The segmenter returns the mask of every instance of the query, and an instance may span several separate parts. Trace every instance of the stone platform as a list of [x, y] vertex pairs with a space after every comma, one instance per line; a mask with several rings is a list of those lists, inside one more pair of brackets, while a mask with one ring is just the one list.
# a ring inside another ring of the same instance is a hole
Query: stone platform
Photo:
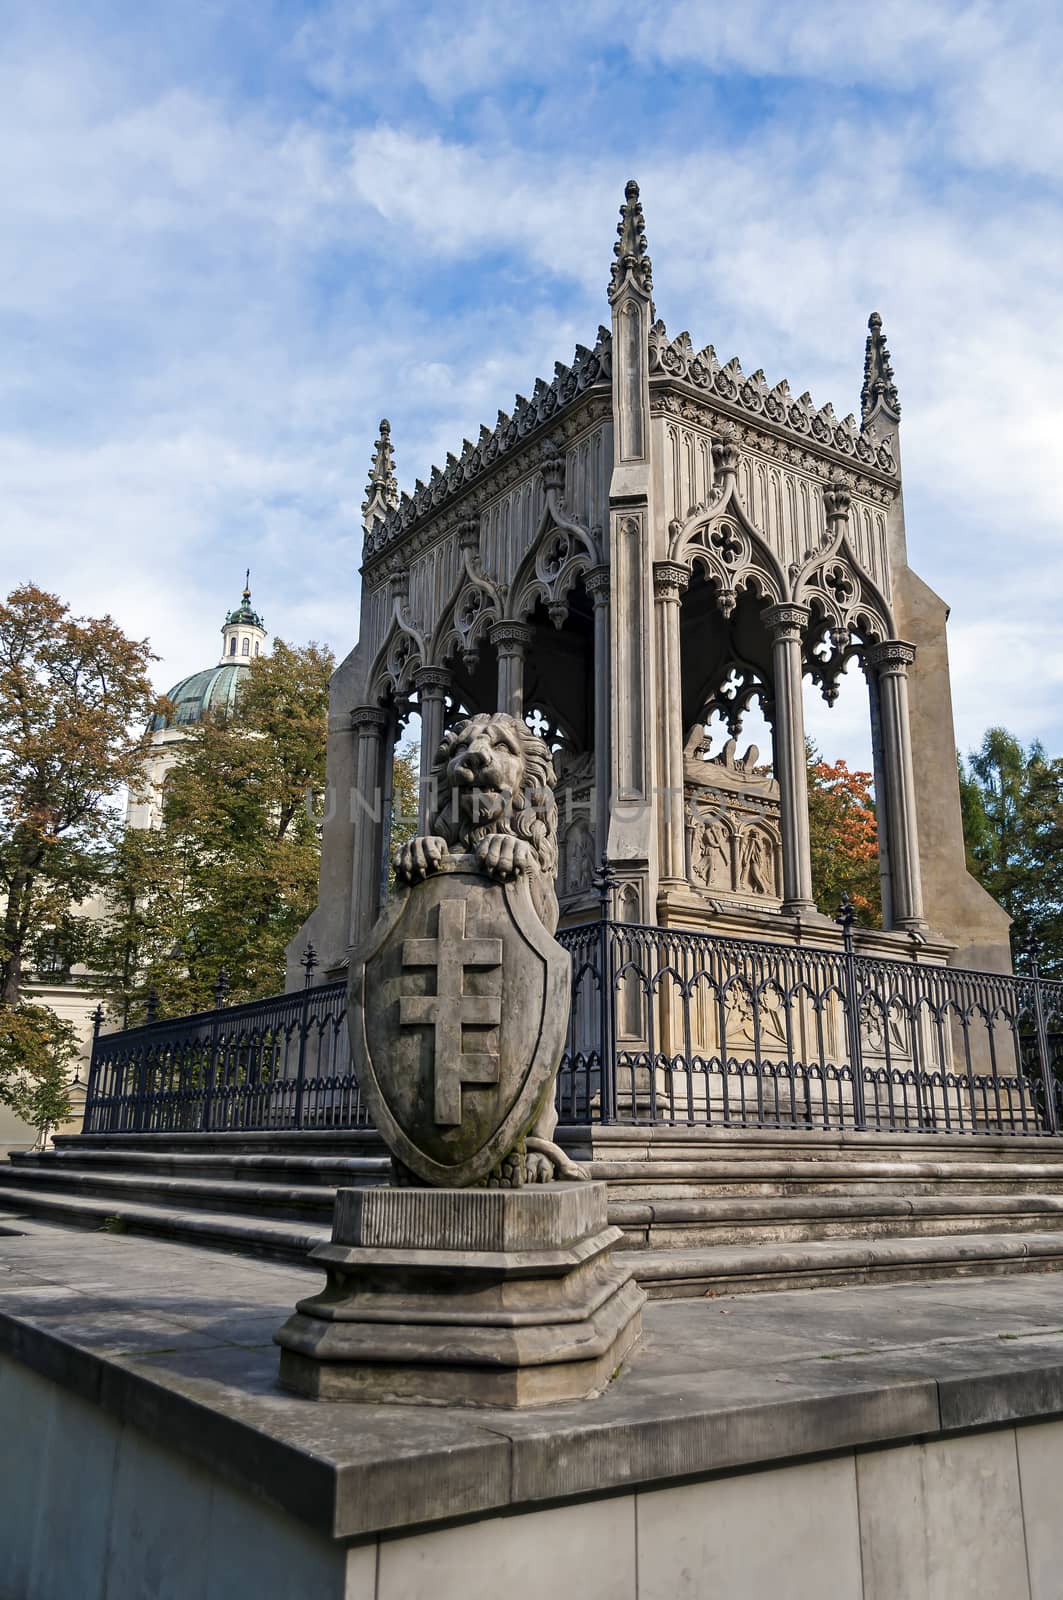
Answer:
[[274, 1332], [308, 1283], [303, 1270], [120, 1234], [74, 1234], [30, 1220], [0, 1238], [0, 1594], [189, 1600], [291, 1600], [483, 1600], [529, 1588], [577, 1594], [584, 1600], [758, 1600], [773, 1592], [794, 1600], [927, 1600], [935, 1598], [1055, 1600], [1063, 1567], [1063, 1521], [1057, 1512], [1063, 1441], [1063, 1300], [1055, 1274], [649, 1303], [641, 1346], [600, 1398], [527, 1412], [304, 1401], [279, 1389]]

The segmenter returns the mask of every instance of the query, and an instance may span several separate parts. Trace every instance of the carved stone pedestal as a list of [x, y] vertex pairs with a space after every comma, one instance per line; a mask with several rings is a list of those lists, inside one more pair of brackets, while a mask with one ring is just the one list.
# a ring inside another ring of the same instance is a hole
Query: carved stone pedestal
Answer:
[[329, 1275], [323, 1292], [302, 1301], [276, 1337], [281, 1347], [281, 1384], [310, 1397], [371, 1402], [527, 1407], [588, 1397], [605, 1386], [640, 1335], [643, 1292], [635, 1282], [626, 1255], [610, 1256], [621, 1231], [608, 1225], [605, 1183], [549, 1183], [520, 1189], [404, 1189], [342, 1190], [337, 1195], [332, 1242], [310, 1253]]

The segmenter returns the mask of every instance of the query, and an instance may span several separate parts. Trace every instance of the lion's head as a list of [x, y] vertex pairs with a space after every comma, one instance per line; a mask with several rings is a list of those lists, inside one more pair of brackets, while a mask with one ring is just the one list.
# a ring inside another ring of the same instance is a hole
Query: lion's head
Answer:
[[479, 713], [459, 723], [444, 735], [436, 760], [434, 776], [440, 809], [433, 828], [452, 848], [471, 849], [488, 834], [509, 833], [532, 844], [542, 873], [552, 879], [557, 867], [557, 812], [553, 792], [556, 779], [549, 747], [520, 720], [502, 712]]

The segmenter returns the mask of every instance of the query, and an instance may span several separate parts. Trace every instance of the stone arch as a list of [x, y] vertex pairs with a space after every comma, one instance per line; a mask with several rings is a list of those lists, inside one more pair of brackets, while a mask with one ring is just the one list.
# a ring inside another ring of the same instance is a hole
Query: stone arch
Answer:
[[733, 479], [728, 479], [728, 487], [716, 505], [697, 507], [685, 523], [672, 525], [668, 558], [689, 567], [700, 565], [716, 586], [719, 607], [727, 617], [732, 613], [739, 593], [749, 588], [760, 594], [765, 604], [780, 604], [789, 597], [786, 575], [764, 536], [753, 523], [733, 486]]

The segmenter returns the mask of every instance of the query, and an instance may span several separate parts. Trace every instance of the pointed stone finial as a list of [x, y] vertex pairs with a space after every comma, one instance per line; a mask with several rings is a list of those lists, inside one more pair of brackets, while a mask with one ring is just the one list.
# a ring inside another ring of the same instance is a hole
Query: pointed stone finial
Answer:
[[869, 318], [865, 354], [864, 380], [861, 395], [862, 426], [865, 430], [873, 417], [883, 410], [895, 423], [901, 418], [899, 400], [885, 335], [882, 331], [882, 319], [878, 312], [873, 312]]
[[620, 220], [617, 227], [618, 240], [614, 247], [615, 262], [612, 268], [609, 295], [613, 300], [629, 273], [637, 288], [647, 295], [652, 291], [652, 266], [648, 251], [644, 219], [638, 183], [632, 179], [626, 184], [624, 205], [620, 209]]
[[366, 498], [362, 505], [363, 522], [368, 532], [373, 523], [384, 518], [388, 512], [396, 508], [399, 502], [398, 486], [394, 468], [394, 454], [391, 442], [390, 422], [386, 419], [381, 419], [366, 491]]

